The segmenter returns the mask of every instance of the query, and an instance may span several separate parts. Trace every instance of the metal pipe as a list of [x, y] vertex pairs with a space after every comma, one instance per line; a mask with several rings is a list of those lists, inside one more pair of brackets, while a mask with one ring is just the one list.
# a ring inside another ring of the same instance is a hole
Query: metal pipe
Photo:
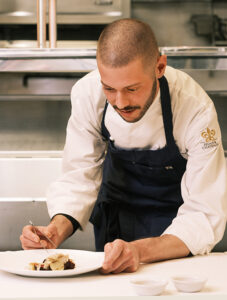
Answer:
[[52, 48], [56, 48], [57, 34], [56, 16], [56, 0], [49, 0], [49, 47]]
[[45, 48], [46, 46], [46, 0], [37, 0], [37, 36], [38, 48]]

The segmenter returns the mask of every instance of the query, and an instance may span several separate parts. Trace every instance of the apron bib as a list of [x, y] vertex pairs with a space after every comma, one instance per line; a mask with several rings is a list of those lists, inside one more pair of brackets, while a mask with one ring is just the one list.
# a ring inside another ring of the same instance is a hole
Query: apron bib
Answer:
[[102, 122], [102, 133], [105, 139], [108, 140], [108, 148], [106, 157], [104, 163], [102, 184], [90, 220], [94, 227], [96, 250], [103, 251], [105, 243], [110, 242], [116, 239], [122, 239], [128, 242], [134, 240], [149, 237], [160, 236], [171, 223], [183, 201], [181, 194], [181, 179], [185, 171], [187, 160], [182, 157], [174, 140], [173, 133], [171, 102], [167, 79], [163, 76], [160, 80], [161, 105], [166, 139], [166, 147], [156, 150], [126, 150], [116, 148], [104, 123], [108, 103], [105, 105]]

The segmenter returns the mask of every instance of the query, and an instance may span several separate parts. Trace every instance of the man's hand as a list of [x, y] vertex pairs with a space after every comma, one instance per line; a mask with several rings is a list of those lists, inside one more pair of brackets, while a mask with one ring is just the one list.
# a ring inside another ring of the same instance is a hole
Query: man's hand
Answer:
[[154, 237], [141, 239], [130, 242], [126, 242], [122, 240], [118, 239], [111, 243], [107, 243], [104, 248], [105, 258], [101, 271], [104, 274], [112, 273], [129, 272], [135, 272], [138, 268], [140, 263], [149, 263], [163, 260], [183, 257], [187, 256], [190, 252], [187, 246], [182, 240], [175, 236], [166, 234], [159, 237]]
[[45, 237], [47, 236], [57, 247], [72, 233], [73, 229], [71, 222], [67, 218], [62, 215], [56, 215], [48, 226], [35, 226], [34, 230], [34, 227], [30, 225], [25, 226], [20, 237], [21, 245], [22, 243], [22, 248], [26, 250], [31, 249], [51, 248], [55, 248], [54, 245]]
[[57, 228], [54, 224], [50, 224], [46, 227], [42, 226], [35, 226], [35, 229], [32, 225], [28, 225], [23, 228], [22, 235], [21, 234], [20, 239], [22, 246], [22, 248], [26, 250], [31, 249], [51, 248], [55, 248], [53, 244], [46, 238], [46, 236], [53, 241], [53, 242], [57, 247], [58, 245], [58, 235]]
[[101, 273], [105, 274], [112, 273], [117, 274], [115, 273], [126, 272], [134, 272], [138, 269], [139, 265], [139, 255], [138, 251], [136, 247], [133, 243], [123, 241], [123, 240], [118, 239], [110, 243], [107, 243], [104, 248], [105, 255], [105, 259], [101, 270]]

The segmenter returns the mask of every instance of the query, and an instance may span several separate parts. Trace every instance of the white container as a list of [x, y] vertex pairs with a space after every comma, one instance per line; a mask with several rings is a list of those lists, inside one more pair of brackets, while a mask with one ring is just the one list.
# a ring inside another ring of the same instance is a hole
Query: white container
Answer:
[[201, 291], [205, 284], [207, 280], [206, 278], [197, 276], [175, 276], [177, 277], [173, 277], [172, 280], [177, 290], [181, 292], [190, 293], [197, 292]]
[[167, 286], [167, 281], [162, 279], [152, 278], [153, 279], [143, 278], [136, 278], [138, 279], [133, 279], [130, 281], [133, 288], [136, 293], [137, 294], [142, 296], [155, 295], [159, 295], [164, 291], [166, 284]]

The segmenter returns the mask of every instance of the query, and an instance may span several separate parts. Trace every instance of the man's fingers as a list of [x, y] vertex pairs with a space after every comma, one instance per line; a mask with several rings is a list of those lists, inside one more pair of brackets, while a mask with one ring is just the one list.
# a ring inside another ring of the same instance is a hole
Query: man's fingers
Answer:
[[131, 257], [130, 253], [128, 253], [127, 249], [124, 247], [122, 250], [121, 254], [112, 264], [112, 271], [114, 274], [114, 271], [119, 269], [122, 265], [125, 266], [125, 265], [129, 266], [129, 262], [131, 261]]
[[114, 274], [117, 274], [123, 272], [131, 273], [137, 271], [138, 267], [139, 266], [131, 265], [131, 264], [129, 260], [127, 261], [118, 268], [111, 272]]
[[33, 249], [38, 249], [49, 248], [53, 248], [53, 245], [47, 241], [42, 239], [40, 239], [40, 241], [38, 243], [30, 240], [26, 238], [22, 235], [20, 237], [20, 242], [21, 240], [22, 247], [24, 250]]
[[39, 237], [43, 238], [48, 237], [46, 238], [51, 238], [54, 234], [54, 228], [51, 228], [54, 226], [49, 227], [51, 226], [44, 227], [46, 226], [35, 226], [37, 227], [33, 228], [33, 232], [35, 232]]
[[45, 226], [34, 226], [28, 225], [23, 228], [22, 234], [20, 237], [21, 242], [23, 250], [24, 249], [34, 249], [49, 248], [53, 248], [53, 244], [47, 239], [49, 239], [54, 235], [54, 231], [56, 231], [55, 227], [53, 226], [43, 227]]
[[29, 225], [28, 225], [24, 227], [22, 233], [22, 235], [24, 238], [37, 243], [41, 240], [40, 239], [36, 232], [33, 230], [33, 226]]
[[104, 270], [108, 270], [108, 269], [112, 268], [112, 264], [119, 258], [121, 254], [123, 249], [123, 245], [121, 240], [115, 240], [115, 241], [111, 243], [107, 243], [104, 248], [105, 256], [104, 262], [103, 264], [103, 268]]
[[55, 225], [51, 223], [46, 227], [39, 227], [37, 228], [41, 228], [43, 233], [46, 237], [51, 238], [55, 235], [57, 234], [57, 232], [56, 225]]
[[38, 243], [26, 238], [22, 235], [21, 234], [20, 239], [22, 246], [23, 249], [33, 249], [42, 248], [41, 243], [40, 245], [40, 240]]
[[138, 269], [139, 265], [139, 257], [137, 249], [131, 244], [122, 240], [115, 240], [114, 242], [106, 244], [104, 249], [105, 253], [105, 259], [101, 270], [99, 271], [103, 274], [114, 273], [119, 273], [124, 271], [127, 272], [134, 272]]
[[115, 265], [107, 269], [102, 267], [100, 270], [101, 273], [104, 274], [112, 273], [116, 274], [121, 272], [125, 270], [127, 268], [128, 268], [130, 264], [129, 265], [129, 261], [126, 257], [124, 262], [120, 259], [115, 263], [113, 264]]
[[130, 265], [130, 261], [128, 260], [125, 261], [125, 262], [121, 264], [111, 272], [114, 274], [117, 274], [122, 272], [126, 270]]
[[119, 273], [125, 271], [127, 268], [127, 272], [133, 272], [135, 268], [134, 267], [136, 264], [135, 259], [131, 251], [126, 247], [124, 247], [119, 257], [113, 262], [112, 262], [111, 266], [105, 268], [105, 264], [101, 272], [101, 273], [106, 274], [111, 272], [112, 273]]

